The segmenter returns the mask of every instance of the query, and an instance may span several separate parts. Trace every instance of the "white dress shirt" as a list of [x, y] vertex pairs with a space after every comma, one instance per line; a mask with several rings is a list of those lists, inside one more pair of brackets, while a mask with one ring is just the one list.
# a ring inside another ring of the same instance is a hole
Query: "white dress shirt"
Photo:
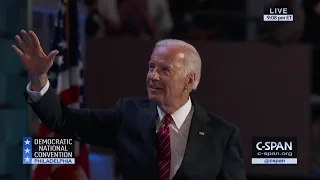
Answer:
[[31, 91], [30, 85], [30, 81], [28, 84], [26, 88], [27, 91], [32, 102], [35, 102], [41, 99], [41, 98], [48, 90], [50, 86], [50, 84], [48, 80], [46, 84], [40, 91]]
[[[172, 114], [171, 115], [173, 119], [174, 123], [169, 123], [170, 135], [171, 157], [170, 179], [172, 179], [174, 175], [175, 175], [181, 164], [183, 159], [186, 147], [189, 131], [191, 121], [193, 113], [192, 102], [191, 104], [190, 96], [189, 99], [186, 104]], [[158, 129], [161, 123], [161, 121], [166, 114], [158, 107], [157, 107], [159, 118], [157, 123], [157, 129]]]
[[[174, 123], [169, 123], [170, 135], [171, 157], [171, 161], [170, 180], [175, 175], [181, 164], [183, 159], [186, 147], [189, 131], [191, 121], [193, 114], [193, 107], [191, 102], [190, 96], [186, 104], [172, 114], [171, 115], [173, 119]], [[50, 86], [49, 80], [46, 84], [41, 91], [30, 91], [30, 82], [27, 86], [26, 89], [32, 101], [35, 102], [41, 99], [41, 98], [48, 90]], [[166, 114], [158, 107], [157, 108], [159, 117], [156, 123], [158, 129], [163, 118]]]

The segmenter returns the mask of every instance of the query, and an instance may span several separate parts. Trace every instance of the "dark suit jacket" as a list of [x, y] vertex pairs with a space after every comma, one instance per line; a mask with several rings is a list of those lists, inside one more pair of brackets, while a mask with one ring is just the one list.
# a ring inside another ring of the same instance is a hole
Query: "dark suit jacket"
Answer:
[[[50, 87], [46, 94], [37, 102], [29, 104], [44, 124], [51, 130], [67, 137], [70, 137], [85, 143], [114, 149], [118, 156], [122, 173], [123, 180], [159, 180], [157, 165], [156, 132], [156, 127], [155, 123], [158, 116], [156, 104], [144, 98], [126, 98], [120, 99], [112, 109], [97, 110], [81, 109], [73, 109], [66, 107], [56, 94], [56, 92]], [[239, 132], [237, 127], [215, 116], [208, 113], [198, 104], [192, 99], [194, 107], [194, 112], [190, 128], [185, 155], [181, 166], [173, 180], [244, 180], [246, 179], [239, 137]], [[205, 132], [204, 136], [199, 135], [199, 132]], [[27, 91], [24, 96], [28, 98]]]

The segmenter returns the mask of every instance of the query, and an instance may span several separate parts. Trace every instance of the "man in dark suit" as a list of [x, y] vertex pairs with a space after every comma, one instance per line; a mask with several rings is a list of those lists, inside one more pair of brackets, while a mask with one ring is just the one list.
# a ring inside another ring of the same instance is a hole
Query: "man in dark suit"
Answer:
[[246, 180], [238, 128], [222, 119], [205, 111], [194, 99], [189, 96], [190, 92], [196, 89], [200, 81], [201, 67], [201, 60], [199, 54], [193, 46], [180, 40], [162, 40], [156, 44], [149, 63], [149, 69], [146, 80], [148, 98], [121, 98], [112, 109], [96, 110], [84, 109], [80, 110], [69, 108], [59, 98], [51, 87], [46, 74], [51, 66], [52, 62], [58, 51], [53, 51], [47, 56], [43, 51], [35, 33], [22, 30], [21, 35], [23, 39], [17, 34], [16, 39], [21, 49], [13, 45], [13, 49], [20, 57], [30, 77], [25, 96], [29, 104], [45, 125], [53, 131], [85, 143], [114, 149], [119, 157], [123, 180], [135, 179], [140, 180], [166, 180], [170, 179], [179, 180]]

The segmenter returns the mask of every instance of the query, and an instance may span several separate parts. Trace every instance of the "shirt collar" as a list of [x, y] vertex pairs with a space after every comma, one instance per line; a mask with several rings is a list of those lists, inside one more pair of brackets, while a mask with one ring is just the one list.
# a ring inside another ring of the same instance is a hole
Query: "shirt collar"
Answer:
[[[171, 115], [175, 123], [179, 130], [180, 128], [184, 122], [192, 107], [192, 102], [191, 104], [190, 96], [186, 104], [183, 105], [183, 106], [173, 113]], [[166, 114], [157, 106], [158, 114], [161, 122], [163, 118]]]

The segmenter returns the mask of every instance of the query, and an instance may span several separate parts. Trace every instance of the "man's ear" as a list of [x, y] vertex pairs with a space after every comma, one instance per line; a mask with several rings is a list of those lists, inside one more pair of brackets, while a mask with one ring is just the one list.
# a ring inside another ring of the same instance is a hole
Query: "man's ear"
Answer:
[[194, 72], [193, 72], [189, 74], [186, 79], [185, 84], [185, 89], [186, 89], [191, 91], [195, 82], [195, 77], [196, 79], [195, 74]]

